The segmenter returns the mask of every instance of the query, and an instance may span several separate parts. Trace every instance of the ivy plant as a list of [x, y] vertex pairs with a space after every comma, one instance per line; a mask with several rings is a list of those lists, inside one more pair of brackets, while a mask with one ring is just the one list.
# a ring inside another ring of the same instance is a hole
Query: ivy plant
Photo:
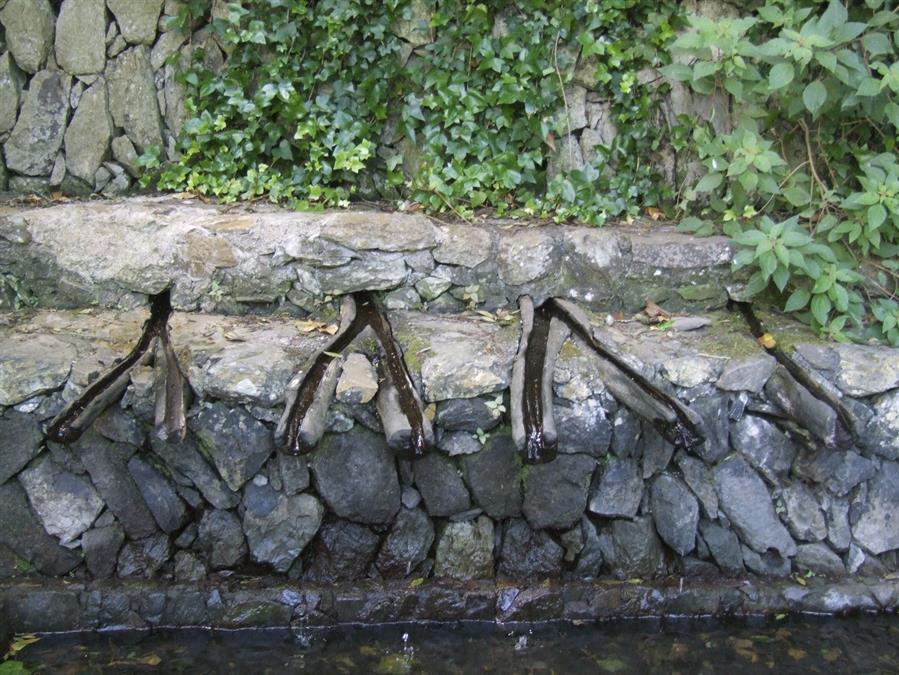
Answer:
[[[651, 157], [661, 145], [661, 131], [652, 123], [662, 92], [636, 74], [668, 61], [664, 48], [678, 25], [679, 7], [675, 1], [622, 0], [550, 3], [540, 0], [475, 3], [459, 0], [246, 0], [223, 4], [210, 26], [228, 57], [220, 70], [200, 47], [179, 76], [187, 91], [188, 119], [179, 142], [180, 161], [165, 165], [160, 148], [150, 149], [141, 160], [161, 188], [200, 192], [225, 200], [266, 198], [300, 207], [346, 204], [351, 198], [384, 199], [417, 208], [467, 217], [477, 208], [488, 207], [499, 213], [602, 223], [609, 217], [638, 213], [644, 206], [662, 206], [671, 190], [655, 174]], [[565, 91], [576, 78], [606, 101], [619, 132], [609, 146], [599, 146], [585, 166], [552, 172], [569, 132]], [[185, 31], [210, 20], [208, 2], [190, 0], [173, 21]], [[409, 43], [398, 37], [401, 23], [427, 38]]]

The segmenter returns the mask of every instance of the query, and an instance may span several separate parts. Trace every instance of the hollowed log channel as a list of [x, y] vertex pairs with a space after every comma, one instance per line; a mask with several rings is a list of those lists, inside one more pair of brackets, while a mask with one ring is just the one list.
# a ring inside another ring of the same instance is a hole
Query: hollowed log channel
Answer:
[[370, 292], [362, 291], [350, 295], [353, 315], [348, 325], [342, 328], [332, 341], [315, 357], [313, 363], [300, 382], [292, 402], [288, 401], [288, 409], [278, 434], [282, 451], [291, 454], [305, 454], [311, 452], [317, 445], [319, 433], [308, 439], [304, 439], [301, 430], [305, 418], [316, 399], [316, 394], [332, 361], [351, 344], [356, 337], [367, 327], [372, 327], [382, 350], [387, 373], [397, 391], [400, 407], [410, 425], [411, 431], [407, 444], [401, 448], [394, 448], [399, 456], [410, 459], [421, 457], [430, 447], [429, 435], [422, 410], [400, 348], [395, 339], [388, 321], [378, 308], [374, 297]]
[[858, 438], [854, 416], [837, 396], [823, 387], [811, 377], [809, 373], [779, 347], [776, 340], [765, 328], [754, 312], [750, 303], [731, 299], [729, 303], [730, 309], [736, 308], [744, 318], [753, 336], [764, 350], [783, 366], [792, 378], [810, 393], [816, 399], [831, 408], [836, 415], [839, 426], [837, 430], [837, 447], [850, 447], [855, 444]]
[[[519, 358], [523, 357], [524, 365], [521, 401], [512, 401], [512, 406], [520, 406], [525, 439], [518, 444], [525, 462], [532, 464], [544, 463], [556, 458], [557, 442], [554, 428], [548, 435], [545, 421], [551, 418], [544, 407], [551, 404], [551, 388], [545, 388], [544, 376], [553, 377], [546, 366], [548, 357], [554, 360], [555, 354], [547, 355], [547, 344], [552, 319], [556, 319], [564, 323], [570, 331], [579, 336], [589, 347], [618, 371], [616, 377], [625, 376], [612, 392], [620, 402], [651, 423], [666, 440], [679, 448], [692, 448], [706, 441], [699, 417], [678, 400], [655, 386], [643, 375], [612, 349], [597, 339], [585, 315], [568, 302], [551, 298], [533, 311], [531, 324], [523, 326]], [[523, 298], [521, 314], [530, 316], [529, 299]], [[649, 403], [636, 406], [634, 396], [642, 396], [649, 398]], [[636, 388], [637, 392], [624, 395], [626, 389]]]
[[170, 290], [166, 289], [160, 293], [149, 296], [150, 306], [150, 316], [144, 325], [137, 343], [128, 355], [90, 384], [81, 395], [56, 416], [46, 431], [46, 440], [62, 444], [74, 443], [99, 415], [123, 393], [130, 379], [130, 371], [147, 357], [157, 340], [161, 343], [165, 364], [164, 397], [157, 413], [157, 425], [165, 435], [183, 435], [185, 431], [184, 409], [186, 404], [186, 381], [181, 372], [170, 339], [167, 322], [172, 312]]

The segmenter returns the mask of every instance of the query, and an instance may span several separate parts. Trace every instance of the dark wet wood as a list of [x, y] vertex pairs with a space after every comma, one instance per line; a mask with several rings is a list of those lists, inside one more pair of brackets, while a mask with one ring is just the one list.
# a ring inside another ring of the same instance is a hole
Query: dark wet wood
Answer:
[[426, 436], [422, 410], [418, 400], [400, 348], [394, 337], [389, 323], [383, 313], [378, 308], [373, 294], [366, 290], [352, 294], [355, 304], [355, 314], [348, 328], [340, 334], [319, 353], [312, 366], [303, 377], [286, 425], [285, 442], [281, 450], [290, 454], [305, 454], [311, 452], [315, 446], [305, 443], [301, 437], [300, 430], [304, 419], [315, 398], [315, 394], [332, 360], [349, 346], [356, 337], [368, 326], [373, 329], [380, 345], [387, 373], [397, 390], [400, 406], [411, 427], [409, 446], [397, 453], [404, 458], [412, 459], [423, 456], [430, 446]]
[[763, 337], [770, 334], [755, 314], [750, 303], [741, 301], [730, 300], [729, 307], [735, 308], [740, 312], [747, 324], [753, 336], [762, 348], [787, 370], [789, 374], [813, 396], [833, 409], [841, 427], [841, 439], [840, 446], [850, 447], [857, 442], [857, 434], [853, 416], [839, 398], [816, 382], [799, 364], [779, 347], [775, 337], [773, 346], [769, 347]]
[[167, 323], [172, 311], [170, 299], [170, 290], [166, 290], [150, 297], [151, 315], [144, 324], [142, 333], [136, 345], [129, 354], [89, 385], [81, 395], [52, 421], [47, 430], [46, 439], [53, 442], [64, 444], [72, 443], [80, 437], [91, 422], [80, 419], [90, 405], [112, 387], [142, 359], [156, 340], [166, 329]]

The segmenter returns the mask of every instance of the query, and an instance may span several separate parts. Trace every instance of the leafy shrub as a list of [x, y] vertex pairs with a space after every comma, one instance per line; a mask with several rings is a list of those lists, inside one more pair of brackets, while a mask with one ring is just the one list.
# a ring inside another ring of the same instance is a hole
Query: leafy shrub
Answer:
[[769, 0], [752, 16], [714, 20], [690, 16], [690, 28], [671, 45], [680, 62], [664, 67], [666, 74], [709, 96], [730, 97], [724, 133], [715, 133], [710, 125], [698, 127], [692, 137], [705, 174], [682, 195], [683, 229], [701, 234], [712, 233], [714, 217], [742, 248], [734, 263], [754, 269], [747, 291], [751, 296], [773, 287], [788, 311], [798, 311], [815, 328], [837, 339], [879, 337], [899, 346], [899, 304], [895, 301], [899, 268], [899, 164], [895, 155], [899, 124], [899, 13], [880, 0], [844, 4], [831, 0], [826, 6], [807, 0]]

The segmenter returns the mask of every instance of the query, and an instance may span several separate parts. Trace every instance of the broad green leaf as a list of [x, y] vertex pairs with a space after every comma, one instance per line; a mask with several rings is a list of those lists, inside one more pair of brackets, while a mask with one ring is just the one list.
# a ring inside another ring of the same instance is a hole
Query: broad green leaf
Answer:
[[779, 291], [783, 292], [790, 278], [790, 272], [788, 268], [781, 266], [779, 266], [771, 277]]
[[792, 64], [788, 63], [779, 63], [772, 68], [769, 74], [769, 89], [773, 91], [781, 88], [789, 84], [794, 79], [794, 68]]
[[857, 93], [858, 96], [870, 97], [879, 95], [884, 85], [885, 84], [881, 81], [871, 77], [867, 77], [862, 82], [858, 88]]
[[848, 15], [847, 11], [840, 0], [830, 0], [827, 8], [818, 21], [818, 25], [820, 30], [827, 32], [846, 23], [848, 19]]
[[746, 171], [738, 176], [738, 179], [741, 185], [747, 193], [755, 192], [758, 182], [758, 177], [756, 173], [751, 171]]
[[848, 310], [849, 299], [847, 291], [842, 285], [836, 283], [830, 288], [829, 295], [832, 297], [834, 305], [838, 311], [843, 312]]
[[886, 219], [887, 215], [885, 207], [882, 204], [878, 203], [869, 207], [867, 211], [867, 218], [868, 228], [875, 229], [881, 226]]
[[892, 49], [889, 37], [883, 33], [878, 32], [876, 33], [869, 33], [864, 36], [861, 41], [864, 48], [870, 55], [875, 56], [891, 53]]
[[709, 173], [699, 181], [695, 188], [696, 192], [711, 192], [721, 185], [723, 179], [723, 175], [719, 173]]
[[827, 319], [832, 307], [832, 304], [829, 298], [823, 294], [819, 294], [814, 296], [811, 302], [811, 308], [812, 314], [816, 321], [822, 326], [827, 324]]
[[797, 311], [804, 308], [809, 302], [811, 295], [805, 288], [799, 288], [792, 293], [785, 304], [784, 310], [788, 312]]
[[774, 245], [774, 251], [777, 258], [784, 266], [788, 266], [790, 261], [788, 249], [779, 241]]
[[745, 295], [750, 298], [765, 290], [768, 284], [767, 279], [759, 272], [755, 272], [750, 278], [744, 291]]
[[804, 105], [808, 111], [815, 115], [825, 102], [827, 98], [827, 91], [825, 86], [819, 79], [807, 85], [802, 96]]
[[803, 246], [813, 241], [807, 233], [795, 230], [791, 230], [784, 233], [782, 240], [785, 245], [789, 247], [794, 247]]
[[660, 68], [660, 72], [665, 76], [676, 81], [690, 81], [693, 76], [693, 70], [689, 65], [677, 63], [673, 63]]
[[777, 257], [770, 251], [766, 251], [760, 255], [758, 260], [760, 269], [766, 280], [771, 277], [771, 276], [777, 267], [778, 263]]
[[751, 229], [738, 234], [733, 237], [734, 241], [744, 246], [758, 246], [763, 241], [767, 241], [768, 237], [762, 232], [758, 230]]
[[899, 104], [890, 101], [884, 108], [884, 114], [896, 130], [899, 131]]
[[798, 207], [806, 206], [810, 200], [810, 195], [808, 191], [803, 188], [796, 186], [793, 186], [783, 189], [783, 195], [793, 206]]
[[698, 61], [693, 68], [693, 77], [697, 80], [713, 75], [720, 70], [721, 64], [717, 62], [703, 61]]
[[833, 284], [833, 277], [831, 277], [829, 273], [821, 276], [817, 279], [813, 289], [813, 294], [819, 294], [826, 293], [830, 288]]
[[867, 24], [862, 22], [847, 22], [837, 27], [833, 33], [833, 37], [838, 43], [847, 42], [853, 40], [863, 33], [867, 28]]

